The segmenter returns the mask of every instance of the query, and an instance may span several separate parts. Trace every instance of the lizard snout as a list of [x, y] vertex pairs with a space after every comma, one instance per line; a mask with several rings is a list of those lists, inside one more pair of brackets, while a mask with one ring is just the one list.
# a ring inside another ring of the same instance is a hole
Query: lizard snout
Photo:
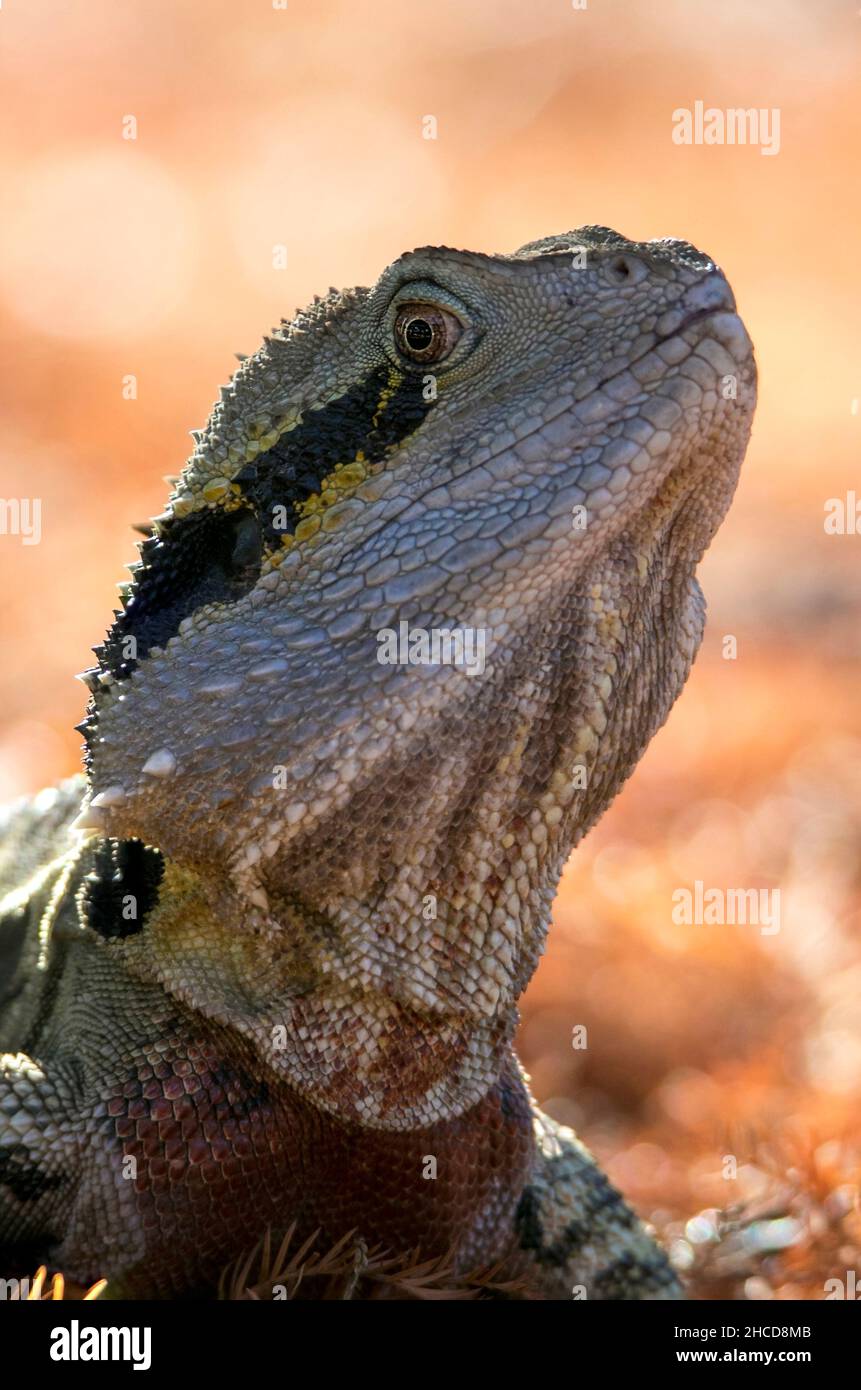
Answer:
[[682, 303], [686, 311], [692, 315], [701, 313], [705, 314], [717, 311], [735, 312], [736, 308], [735, 296], [727, 280], [721, 271], [715, 269], [689, 289], [684, 296]]

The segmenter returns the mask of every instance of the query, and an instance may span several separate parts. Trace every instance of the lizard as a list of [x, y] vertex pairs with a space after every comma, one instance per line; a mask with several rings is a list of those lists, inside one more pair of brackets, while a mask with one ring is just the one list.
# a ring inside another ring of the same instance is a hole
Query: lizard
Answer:
[[667, 1256], [577, 1137], [538, 1110], [512, 1046], [518, 1002], [544, 948], [553, 895], [567, 856], [615, 796], [681, 691], [702, 638], [705, 606], [695, 570], [730, 505], [749, 435], [757, 388], [753, 351], [726, 277], [710, 258], [679, 239], [636, 242], [591, 225], [498, 256], [429, 246], [399, 256], [372, 287], [330, 292], [267, 335], [222, 392], [136, 562], [86, 683], [85, 775], [8, 812], [0, 857], [0, 1247], [8, 1270], [46, 1262], [85, 1285], [106, 1276], [113, 1297], [184, 1297], [211, 1293], [219, 1271], [265, 1227], [338, 1241], [354, 1230], [369, 1245], [451, 1258], [460, 1272], [519, 1261], [535, 1297], [651, 1300], [683, 1296]]

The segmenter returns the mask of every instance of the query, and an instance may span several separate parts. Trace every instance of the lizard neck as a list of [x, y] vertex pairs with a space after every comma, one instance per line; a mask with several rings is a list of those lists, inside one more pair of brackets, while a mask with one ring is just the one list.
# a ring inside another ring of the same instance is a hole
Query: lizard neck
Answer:
[[309, 940], [307, 918], [300, 933], [290, 918], [261, 927], [257, 914], [245, 913], [227, 885], [217, 889], [191, 871], [167, 861], [161, 903], [148, 915], [144, 932], [108, 944], [108, 949], [122, 953], [124, 967], [138, 979], [157, 983], [188, 1008], [252, 1044], [256, 1057], [315, 1107], [341, 1120], [377, 1130], [414, 1130], [455, 1118], [476, 1105], [494, 1088], [510, 1059], [517, 1014], [513, 1006], [486, 1016], [434, 1010], [395, 996], [383, 980], [375, 990], [357, 976], [334, 971], [324, 938]]

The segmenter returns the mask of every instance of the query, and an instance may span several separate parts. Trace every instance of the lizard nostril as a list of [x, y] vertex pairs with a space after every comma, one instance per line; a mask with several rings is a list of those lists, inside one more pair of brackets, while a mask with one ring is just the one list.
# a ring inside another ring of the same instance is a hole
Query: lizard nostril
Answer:
[[632, 255], [619, 253], [615, 255], [606, 263], [605, 270], [606, 276], [613, 284], [636, 283], [648, 273], [646, 267], [642, 261]]
[[167, 524], [162, 534], [143, 543], [141, 564], [124, 612], [120, 613], [102, 648], [97, 651], [102, 666], [117, 679], [126, 678], [153, 647], [161, 647], [175, 635], [182, 621], [206, 603], [233, 603], [251, 589], [259, 576], [263, 552], [261, 528], [254, 512], [246, 507], [229, 512], [206, 509]]

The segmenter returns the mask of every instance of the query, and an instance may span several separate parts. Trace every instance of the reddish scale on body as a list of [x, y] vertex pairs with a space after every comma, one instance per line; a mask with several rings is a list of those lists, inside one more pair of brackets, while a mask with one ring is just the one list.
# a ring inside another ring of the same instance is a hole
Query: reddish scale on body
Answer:
[[[532, 1151], [531, 1117], [525, 1085], [512, 1063], [488, 1096], [459, 1118], [413, 1132], [370, 1130], [338, 1121], [311, 1106], [280, 1080], [254, 1083], [239, 1059], [228, 1060], [215, 1041], [171, 1039], [143, 1058], [105, 1105], [124, 1158], [135, 1159], [134, 1194], [147, 1252], [123, 1282], [122, 1293], [142, 1298], [197, 1287], [210, 1290], [237, 1249], [250, 1249], [267, 1228], [283, 1232], [295, 1219], [300, 1240], [320, 1229], [319, 1249], [325, 1249], [350, 1231], [397, 1254], [420, 1250], [423, 1258], [447, 1255], [454, 1247], [462, 1271], [498, 1260], [504, 1253], [498, 1232], [511, 1232], [517, 1201], [527, 1179]], [[436, 1158], [437, 1178], [422, 1176], [428, 1156]]]

